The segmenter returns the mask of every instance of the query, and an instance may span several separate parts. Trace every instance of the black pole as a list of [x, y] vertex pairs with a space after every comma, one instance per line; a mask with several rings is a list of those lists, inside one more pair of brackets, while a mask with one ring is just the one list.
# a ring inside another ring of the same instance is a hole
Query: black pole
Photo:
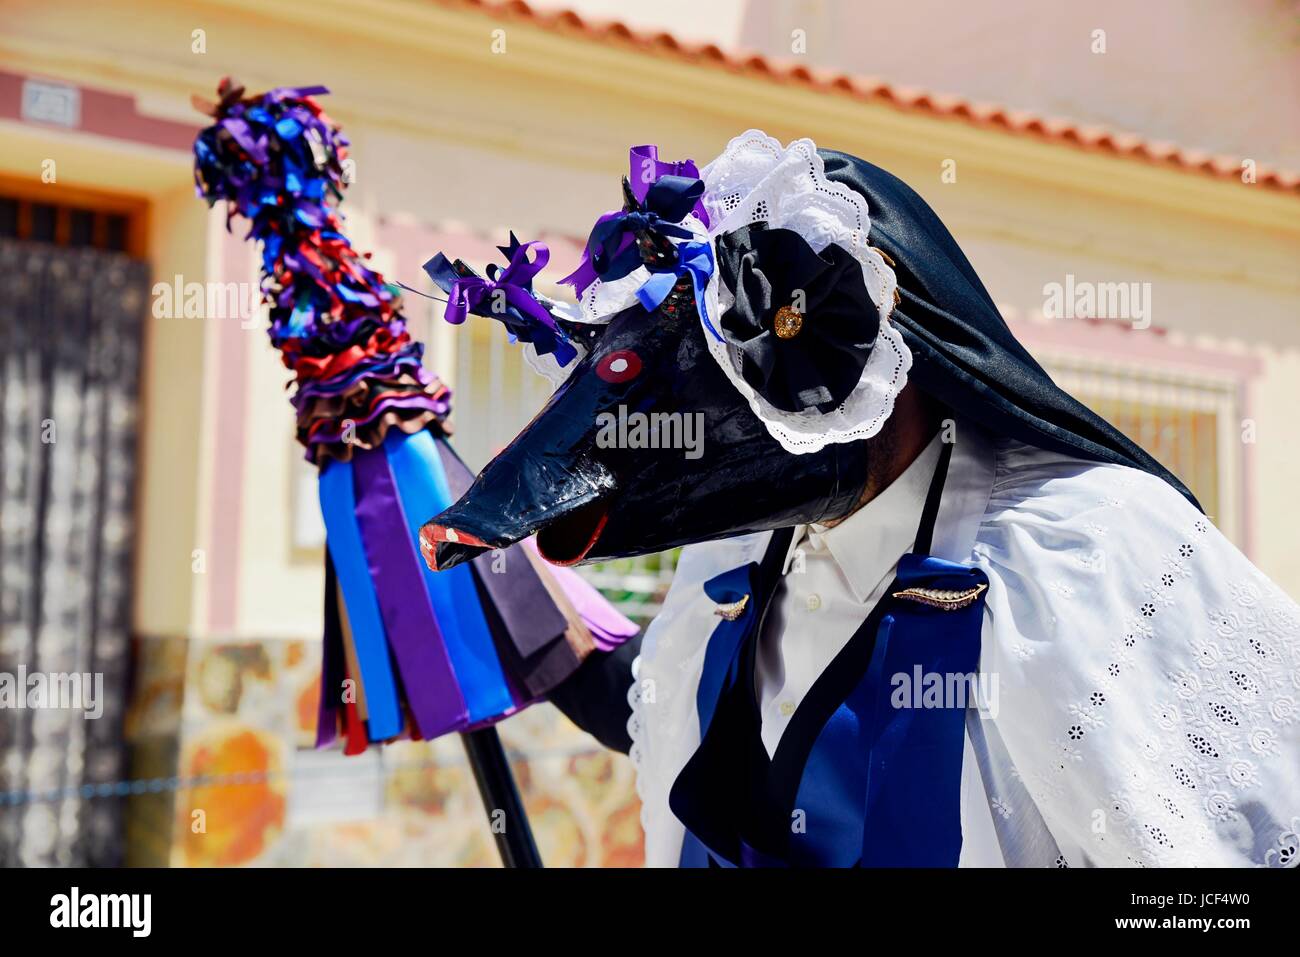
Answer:
[[533, 836], [529, 822], [496, 728], [490, 727], [460, 733], [504, 866], [510, 868], [539, 868], [543, 866]]

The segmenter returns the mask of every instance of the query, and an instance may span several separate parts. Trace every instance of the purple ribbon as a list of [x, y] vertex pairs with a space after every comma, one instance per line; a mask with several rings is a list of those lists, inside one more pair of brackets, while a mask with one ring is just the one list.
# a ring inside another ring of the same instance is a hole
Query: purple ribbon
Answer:
[[[553, 331], [557, 331], [554, 321], [549, 312], [534, 297], [529, 287], [533, 279], [545, 266], [549, 260], [549, 249], [543, 242], [535, 241], [519, 245], [504, 269], [489, 273], [488, 277], [458, 277], [452, 283], [444, 316], [447, 321], [454, 324], [463, 323], [469, 313], [484, 314], [480, 311], [484, 301], [500, 292], [507, 304]], [[529, 250], [536, 250], [533, 260], [529, 262]]]
[[265, 136], [255, 138], [248, 123], [243, 119], [232, 116], [220, 122], [253, 161], [262, 164], [266, 163], [268, 156], [267, 152], [268, 144]]
[[303, 87], [278, 87], [268, 91], [265, 95], [267, 99], [277, 102], [287, 98], [301, 99], [309, 96], [324, 95], [329, 93], [329, 89], [322, 85]]
[[[559, 280], [560, 284], [572, 285], [579, 297], [596, 281], [598, 275], [592, 259], [589, 244], [584, 243], [579, 265], [573, 272]], [[599, 229], [605, 224], [621, 216], [622, 211], [610, 211], [599, 217], [594, 227], [593, 232]], [[625, 233], [622, 238], [613, 258], [618, 258], [634, 241], [633, 234]]]
[[422, 738], [427, 740], [464, 725], [469, 713], [451, 664], [423, 579], [422, 558], [417, 555], [385, 450], [357, 450], [353, 460], [356, 496], [356, 516], [387, 636], [394, 655], [414, 720]]
[[[572, 674], [580, 663], [564, 635], [567, 623], [527, 558], [520, 551], [522, 543], [505, 548], [503, 556], [498, 556], [496, 550], [485, 552], [471, 561], [487, 621], [508, 677], [522, 684], [521, 704], [537, 699]], [[437, 445], [452, 497], [459, 498], [471, 485], [474, 475], [458, 458], [447, 442], [438, 439]], [[505, 566], [496, 564], [503, 557]]]
[[[644, 205], [649, 188], [662, 177], [670, 175], [694, 179], [700, 179], [700, 173], [694, 161], [689, 159], [676, 162], [663, 161], [659, 159], [657, 146], [648, 144], [629, 148], [629, 183], [637, 200]], [[706, 227], [711, 223], [701, 197], [695, 204], [693, 212]]]
[[[624, 616], [600, 594], [598, 590], [569, 567], [553, 566], [548, 569], [591, 634], [598, 649], [606, 652], [611, 651], [636, 635], [640, 630], [638, 626]], [[530, 538], [520, 544], [539, 555], [535, 540]]]
[[[629, 182], [636, 201], [644, 206], [651, 186], [666, 176], [677, 176], [690, 179], [699, 179], [699, 170], [692, 159], [671, 163], [659, 159], [657, 145], [648, 144], [629, 148]], [[599, 278], [589, 244], [584, 244], [579, 265], [574, 271], [560, 280], [560, 284], [572, 285], [579, 296]], [[609, 258], [617, 261], [634, 240], [631, 233], [623, 235], [616, 249], [612, 250]], [[711, 223], [701, 195], [694, 204], [692, 211], [706, 227]], [[624, 214], [620, 211], [610, 211], [598, 218], [591, 232], [599, 233], [608, 222]]]

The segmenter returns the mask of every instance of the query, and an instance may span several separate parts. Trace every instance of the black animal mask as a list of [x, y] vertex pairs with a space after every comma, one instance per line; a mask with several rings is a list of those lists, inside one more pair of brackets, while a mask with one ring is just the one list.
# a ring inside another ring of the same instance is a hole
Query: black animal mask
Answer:
[[[615, 316], [569, 378], [517, 438], [488, 464], [465, 495], [426, 527], [439, 569], [463, 562], [486, 548], [501, 547], [536, 533], [540, 552], [549, 560], [564, 565], [641, 554], [697, 541], [841, 516], [858, 501], [866, 476], [866, 443], [833, 444], [817, 452], [793, 456], [781, 447], [710, 356], [700, 324], [690, 316], [672, 319], [635, 307]], [[620, 437], [612, 445], [602, 441], [602, 433]]]

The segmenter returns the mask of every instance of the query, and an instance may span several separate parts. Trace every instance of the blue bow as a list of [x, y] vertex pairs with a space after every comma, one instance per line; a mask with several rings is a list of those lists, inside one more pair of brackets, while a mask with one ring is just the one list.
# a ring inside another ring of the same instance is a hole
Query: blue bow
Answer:
[[677, 248], [678, 260], [673, 268], [666, 270], [657, 270], [638, 288], [636, 296], [647, 311], [655, 311], [670, 293], [681, 276], [689, 274], [694, 290], [696, 307], [707, 329], [720, 342], [723, 338], [713, 325], [707, 313], [705, 293], [709, 279], [715, 270], [715, 260], [712, 246], [709, 242], [693, 241], [680, 244]]

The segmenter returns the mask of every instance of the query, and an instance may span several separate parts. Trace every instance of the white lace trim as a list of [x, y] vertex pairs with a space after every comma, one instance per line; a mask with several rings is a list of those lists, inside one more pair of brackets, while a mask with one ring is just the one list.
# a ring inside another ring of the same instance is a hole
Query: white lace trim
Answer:
[[[705, 330], [711, 354], [784, 450], [796, 454], [814, 452], [830, 444], [865, 439], [877, 434], [891, 413], [896, 396], [906, 384], [912, 356], [889, 319], [897, 283], [893, 270], [869, 243], [870, 220], [865, 197], [850, 188], [826, 179], [823, 162], [811, 139], [798, 140], [786, 147], [760, 131], [750, 130], [732, 140], [722, 154], [701, 173], [706, 185], [704, 203], [710, 217], [710, 238], [760, 221], [796, 232], [818, 253], [833, 243], [850, 253], [862, 266], [865, 285], [880, 314], [880, 333], [857, 386], [841, 405], [830, 412], [785, 413], [764, 400], [742, 379], [740, 353]], [[731, 292], [723, 288], [716, 270], [706, 292], [706, 304], [714, 323], [731, 303]]]
[[522, 354], [525, 363], [536, 373], [546, 378], [551, 386], [552, 390], [557, 389], [566, 381], [586, 353], [585, 347], [578, 343], [573, 343], [577, 351], [577, 357], [566, 366], [561, 366], [553, 353], [539, 355], [533, 343], [521, 342]]
[[[547, 379], [553, 390], [565, 382], [588, 351], [583, 343], [570, 341], [576, 351], [576, 356], [568, 365], [561, 366], [553, 353], [545, 355], [539, 355], [534, 344], [521, 342], [522, 354], [526, 364], [536, 373]], [[571, 322], [580, 323], [587, 321], [579, 309], [572, 304], [535, 292], [534, 297], [550, 311], [558, 317]]]
[[632, 680], [627, 693], [627, 699], [631, 709], [627, 725], [630, 741], [629, 758], [633, 764], [636, 792], [641, 803], [640, 820], [644, 832], [649, 827], [648, 808], [645, 791], [644, 746], [643, 738], [644, 718], [641, 708], [641, 687], [640, 674], [642, 657], [638, 654], [631, 666]]

